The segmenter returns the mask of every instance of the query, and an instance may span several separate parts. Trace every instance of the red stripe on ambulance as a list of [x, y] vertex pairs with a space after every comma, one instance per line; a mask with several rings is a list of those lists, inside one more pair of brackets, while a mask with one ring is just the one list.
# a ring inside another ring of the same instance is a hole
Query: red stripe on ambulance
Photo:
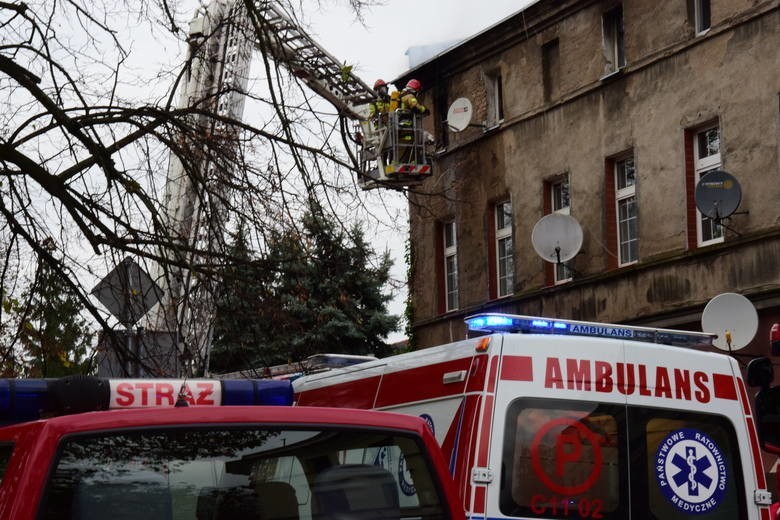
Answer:
[[744, 383], [741, 379], [738, 379], [739, 385], [740, 398], [741, 398], [743, 406], [743, 411], [745, 416], [748, 417], [752, 415], [752, 411], [750, 407], [750, 402], [748, 399], [746, 389]]
[[444, 384], [442, 374], [464, 370], [469, 370], [471, 365], [471, 357], [467, 357], [408, 370], [385, 373], [377, 400], [373, 407], [380, 408], [401, 403], [405, 403], [462, 394], [465, 388], [466, 381]]
[[466, 392], [477, 392], [482, 391], [484, 387], [488, 361], [488, 356], [482, 355], [473, 358], [468, 378]]
[[532, 358], [528, 356], [512, 356], [508, 355], [503, 357], [500, 375], [500, 380], [507, 380], [529, 382], [533, 382], [533, 369]]
[[305, 406], [325, 406], [345, 408], [371, 409], [374, 405], [374, 401], [380, 381], [380, 375], [343, 382], [339, 384], [309, 390], [298, 395], [298, 405]]
[[455, 482], [459, 483], [458, 491], [467, 508], [471, 508], [471, 477], [469, 470], [474, 464], [474, 455], [476, 451], [477, 438], [479, 423], [477, 415], [482, 401], [481, 396], [475, 395], [470, 395], [466, 397], [466, 405], [462, 427], [463, 437], [458, 444], [457, 451], [452, 453], [458, 458], [455, 465], [455, 471], [453, 475]]
[[495, 356], [491, 358], [490, 366], [490, 370], [488, 378], [488, 386], [487, 391], [490, 393], [495, 393], [496, 382], [497, 365], [498, 367], [499, 356]]
[[733, 400], [737, 400], [737, 393], [733, 376], [729, 374], [713, 374], [713, 384], [715, 397], [722, 399]]

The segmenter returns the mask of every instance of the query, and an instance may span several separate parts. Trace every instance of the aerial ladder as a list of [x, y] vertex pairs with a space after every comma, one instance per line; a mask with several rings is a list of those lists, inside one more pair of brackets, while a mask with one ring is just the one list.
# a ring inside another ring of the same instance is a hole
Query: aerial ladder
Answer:
[[[368, 106], [377, 96], [371, 88], [321, 46], [272, 0], [256, 0], [250, 16], [242, 0], [214, 0], [200, 8], [191, 22], [189, 32], [190, 58], [178, 104], [184, 109], [209, 98], [213, 100], [216, 119], [201, 114], [203, 127], [216, 136], [237, 132], [228, 122], [242, 120], [249, 67], [253, 51], [258, 49], [305, 83], [312, 91], [332, 104], [337, 110], [347, 151], [358, 173], [357, 182], [362, 189], [386, 187], [400, 189], [422, 183], [433, 171], [420, 116], [403, 110], [394, 111], [381, 118], [369, 118]], [[188, 375], [184, 360], [193, 358], [193, 352], [208, 353], [212, 332], [214, 305], [209, 287], [199, 286], [189, 270], [181, 268], [163, 275], [161, 268], [154, 278], [163, 287], [163, 300], [147, 314], [141, 324], [149, 332], [148, 338], [170, 337], [153, 347], [156, 352], [170, 352], [171, 359], [166, 365], [180, 367], [175, 376]], [[205, 212], [185, 167], [176, 156], [172, 155], [167, 176], [165, 206], [173, 233], [188, 240], [188, 251], [207, 250], [223, 228], [218, 207]], [[219, 165], [207, 160], [201, 165], [204, 178], [219, 182]], [[197, 260], [176, 258], [170, 265], [184, 265]]]
[[410, 111], [399, 109], [379, 117], [368, 117], [367, 105], [376, 98], [375, 92], [313, 39], [295, 22], [273, 2], [268, 1], [257, 4], [262, 38], [261, 44], [278, 63], [288, 68], [292, 74], [299, 78], [313, 91], [331, 103], [338, 111], [340, 117], [354, 121], [354, 134], [349, 134], [355, 145], [352, 157], [357, 166], [359, 185], [365, 189], [376, 187], [403, 187], [420, 183], [432, 173], [431, 155], [428, 151], [429, 143], [419, 115]]

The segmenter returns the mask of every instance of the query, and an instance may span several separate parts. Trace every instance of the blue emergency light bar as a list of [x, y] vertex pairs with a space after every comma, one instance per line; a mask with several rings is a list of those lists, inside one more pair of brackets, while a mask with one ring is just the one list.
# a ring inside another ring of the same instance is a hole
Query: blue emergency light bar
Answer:
[[69, 376], [57, 379], [0, 379], [0, 426], [35, 420], [47, 417], [118, 408], [163, 407], [176, 407], [184, 384], [187, 390], [184, 401], [189, 405], [234, 406], [291, 406], [293, 402], [292, 382], [283, 380], [168, 380], [146, 379], [110, 379], [87, 376]]
[[469, 331], [483, 333], [514, 333], [567, 335], [625, 339], [684, 347], [695, 347], [710, 346], [717, 335], [706, 333], [657, 328], [610, 324], [569, 320], [554, 319], [495, 313], [485, 313], [471, 316], [465, 319]]

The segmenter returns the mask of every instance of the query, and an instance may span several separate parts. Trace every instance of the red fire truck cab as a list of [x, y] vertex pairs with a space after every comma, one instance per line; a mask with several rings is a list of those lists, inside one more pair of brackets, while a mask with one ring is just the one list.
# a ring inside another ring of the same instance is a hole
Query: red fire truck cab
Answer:
[[[76, 380], [0, 380], [0, 419], [8, 424], [0, 429], [0, 518], [17, 520], [140, 519], [144, 520], [303, 519], [465, 519], [442, 456], [424, 421], [407, 416], [359, 410], [339, 410], [291, 407], [292, 393], [287, 381], [145, 380]], [[68, 415], [37, 419], [31, 417], [54, 412]]]

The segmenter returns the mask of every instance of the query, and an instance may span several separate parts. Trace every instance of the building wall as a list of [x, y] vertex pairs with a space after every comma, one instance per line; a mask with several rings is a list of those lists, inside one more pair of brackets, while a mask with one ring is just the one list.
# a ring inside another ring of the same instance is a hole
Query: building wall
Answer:
[[[705, 302], [723, 291], [747, 294], [762, 311], [771, 315], [780, 282], [777, 258], [780, 229], [780, 163], [780, 13], [778, 1], [712, 0], [712, 27], [703, 35], [695, 36], [688, 4], [674, 1], [632, 0], [623, 1], [626, 67], [619, 73], [604, 79], [601, 16], [617, 2], [543, 0], [526, 11], [408, 73], [419, 78], [427, 88], [425, 102], [436, 107], [432, 93], [445, 91], [448, 101], [467, 96], [474, 106], [474, 124], [486, 120], [488, 77], [501, 73], [504, 115], [503, 124], [490, 130], [474, 127], [450, 135], [446, 151], [438, 158], [435, 174], [412, 199], [411, 234], [416, 259], [412, 293], [415, 304], [415, 341], [420, 348], [464, 337], [463, 317], [478, 311], [495, 310], [568, 318], [671, 326], [696, 325]], [[729, 219], [724, 244], [690, 249], [688, 221], [693, 214], [685, 184], [685, 131], [716, 120], [721, 130], [721, 168], [736, 176], [743, 190], [739, 213]], [[533, 226], [544, 214], [543, 182], [565, 172], [570, 178], [571, 213], [581, 224], [585, 241], [574, 262], [574, 281], [550, 287], [545, 265], [530, 246]], [[639, 234], [639, 263], [614, 270], [605, 209], [605, 160], [631, 149], [636, 163]], [[515, 271], [513, 296], [490, 301], [488, 257], [492, 204], [509, 196], [513, 203]], [[438, 233], [442, 222], [453, 218], [458, 228], [459, 310], [443, 314]], [[542, 68], [542, 46], [558, 38], [553, 96], [545, 99]], [[436, 122], [447, 117], [440, 110], [425, 123], [441, 138]]]

